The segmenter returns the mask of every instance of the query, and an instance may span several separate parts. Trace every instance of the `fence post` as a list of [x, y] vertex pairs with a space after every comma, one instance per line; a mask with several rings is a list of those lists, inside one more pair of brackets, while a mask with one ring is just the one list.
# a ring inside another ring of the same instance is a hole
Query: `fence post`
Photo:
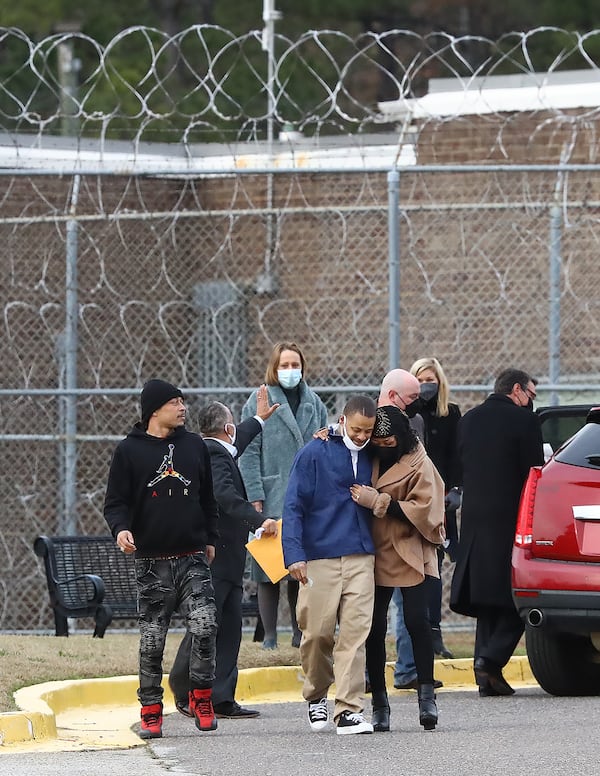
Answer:
[[[556, 203], [551, 206], [550, 213], [549, 282], [549, 383], [555, 385], [559, 382], [560, 375], [560, 360], [561, 326], [560, 310], [561, 296], [561, 265], [562, 211], [560, 205]], [[550, 396], [550, 405], [554, 406], [559, 404], [559, 394], [557, 390], [553, 389]]]
[[[65, 387], [67, 391], [73, 391], [78, 387], [77, 369], [78, 343], [78, 280], [77, 276], [78, 250], [78, 224], [75, 216], [77, 207], [80, 182], [80, 175], [74, 175], [70, 209], [70, 217], [66, 224], [66, 276], [65, 299]], [[73, 392], [64, 397], [65, 408], [64, 475], [64, 510], [65, 532], [70, 535], [76, 533], [77, 519], [77, 395]]]
[[388, 370], [400, 367], [400, 249], [399, 226], [399, 171], [395, 169], [388, 172], [387, 176], [388, 186], [388, 270], [389, 318], [388, 322], [389, 330], [388, 365]]

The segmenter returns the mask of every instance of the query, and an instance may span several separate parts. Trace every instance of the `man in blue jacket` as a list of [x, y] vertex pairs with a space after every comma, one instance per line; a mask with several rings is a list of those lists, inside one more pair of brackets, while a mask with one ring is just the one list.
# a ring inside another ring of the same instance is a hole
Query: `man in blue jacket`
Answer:
[[297, 453], [291, 472], [284, 503], [282, 537], [285, 564], [292, 577], [301, 583], [297, 609], [298, 624], [303, 633], [300, 649], [301, 662], [305, 676], [303, 695], [308, 702], [309, 725], [313, 731], [323, 730], [328, 724], [327, 692], [334, 681], [336, 686], [334, 717], [338, 734], [373, 733], [373, 727], [362, 716], [365, 667], [365, 642], [371, 626], [374, 590], [374, 547], [371, 536], [371, 512], [353, 501], [350, 491], [351, 484], [371, 484], [371, 461], [365, 449], [372, 434], [376, 412], [376, 402], [365, 396], [353, 396], [347, 401], [340, 423], [341, 436], [330, 434], [327, 440], [314, 439]]

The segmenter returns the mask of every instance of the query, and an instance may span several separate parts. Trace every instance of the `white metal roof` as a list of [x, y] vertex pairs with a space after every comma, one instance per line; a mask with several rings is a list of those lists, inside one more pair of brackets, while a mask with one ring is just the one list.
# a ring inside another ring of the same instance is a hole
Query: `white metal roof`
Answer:
[[593, 109], [600, 108], [600, 70], [586, 71], [565, 71], [553, 73], [528, 73], [505, 76], [491, 76], [468, 79], [431, 79], [429, 93], [422, 97], [402, 99], [378, 103], [384, 121], [399, 121], [454, 117], [482, 114], [543, 111], [556, 111], [580, 108]]
[[43, 137], [0, 135], [0, 169], [43, 171], [68, 174], [101, 172], [126, 175], [136, 173], [155, 174], [220, 174], [241, 171], [276, 169], [311, 171], [330, 170], [390, 169], [396, 166], [405, 166], [417, 164], [413, 145], [400, 143], [396, 132], [383, 135], [362, 135], [342, 137], [300, 138], [292, 140], [274, 141], [271, 148], [264, 142], [232, 144], [199, 144], [187, 146], [162, 143], [143, 143], [134, 148], [134, 144], [121, 141], [105, 142], [53, 136]]

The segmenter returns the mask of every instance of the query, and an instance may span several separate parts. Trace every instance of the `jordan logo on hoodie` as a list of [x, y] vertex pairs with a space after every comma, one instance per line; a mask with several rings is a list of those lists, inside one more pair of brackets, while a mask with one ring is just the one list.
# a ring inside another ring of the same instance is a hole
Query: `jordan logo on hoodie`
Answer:
[[[147, 487], [152, 487], [162, 480], [168, 477], [173, 477], [180, 480], [186, 487], [190, 485], [191, 481], [186, 479], [178, 472], [174, 469], [173, 460], [174, 444], [168, 444], [169, 453], [164, 456], [161, 466], [156, 470], [158, 475], [147, 484]], [[153, 493], [153, 496], [159, 494]]]

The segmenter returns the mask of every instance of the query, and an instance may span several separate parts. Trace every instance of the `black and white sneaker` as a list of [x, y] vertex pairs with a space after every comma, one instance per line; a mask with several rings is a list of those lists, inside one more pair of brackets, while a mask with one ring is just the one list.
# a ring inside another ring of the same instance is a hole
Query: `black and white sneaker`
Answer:
[[327, 701], [326, 697], [316, 701], [308, 702], [308, 718], [311, 730], [317, 732], [322, 730], [327, 727], [329, 721]]
[[360, 712], [343, 711], [337, 721], [337, 735], [343, 735], [373, 733], [373, 728], [372, 724], [366, 721]]

